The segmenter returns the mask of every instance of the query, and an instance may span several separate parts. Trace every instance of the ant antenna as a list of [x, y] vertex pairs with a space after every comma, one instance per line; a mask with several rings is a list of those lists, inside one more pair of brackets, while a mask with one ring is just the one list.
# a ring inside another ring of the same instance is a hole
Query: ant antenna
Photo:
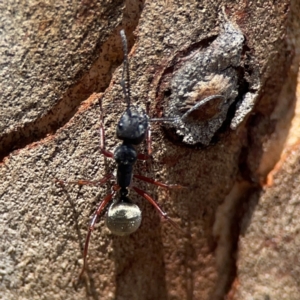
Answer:
[[123, 28], [120, 32], [123, 48], [124, 57], [123, 64], [124, 64], [123, 69], [121, 84], [127, 105], [127, 109], [131, 108], [130, 107], [130, 100], [131, 96], [130, 89], [130, 76], [129, 72], [128, 53], [128, 48], [126, 36], [124, 31]]

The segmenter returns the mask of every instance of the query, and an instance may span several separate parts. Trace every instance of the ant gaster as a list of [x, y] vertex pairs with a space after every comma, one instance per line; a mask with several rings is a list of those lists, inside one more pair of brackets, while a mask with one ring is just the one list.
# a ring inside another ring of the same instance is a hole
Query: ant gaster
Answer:
[[[159, 206], [153, 198], [145, 192], [132, 184], [132, 177], [162, 187], [180, 189], [184, 187], [180, 185], [170, 185], [162, 183], [141, 175], [133, 175], [133, 167], [137, 159], [146, 160], [151, 157], [151, 146], [149, 121], [157, 121], [168, 122], [172, 118], [150, 119], [144, 110], [137, 106], [131, 104], [129, 67], [128, 66], [128, 59], [127, 40], [123, 29], [120, 32], [123, 46], [124, 58], [123, 64], [124, 64], [121, 83], [127, 106], [118, 123], [116, 131], [117, 138], [123, 141], [122, 144], [117, 147], [113, 153], [105, 149], [104, 127], [101, 121], [100, 128], [100, 147], [101, 153], [107, 157], [115, 159], [117, 166], [117, 170], [116, 183], [113, 187], [112, 192], [105, 197], [100, 203], [95, 212], [91, 220], [85, 242], [83, 253], [83, 265], [78, 279], [81, 280], [86, 269], [88, 250], [91, 234], [100, 215], [113, 198], [113, 202], [109, 207], [106, 216], [106, 224], [112, 233], [121, 236], [130, 234], [136, 231], [141, 224], [142, 216], [140, 208], [129, 199], [128, 194], [128, 189], [131, 188], [153, 205], [161, 216], [172, 224], [177, 229], [182, 230]], [[112, 178], [114, 174], [110, 174], [99, 181], [94, 181], [82, 180], [70, 182], [71, 181], [55, 180], [61, 184], [97, 185], [101, 186]], [[138, 154], [135, 147], [143, 142], [147, 138], [148, 154]]]

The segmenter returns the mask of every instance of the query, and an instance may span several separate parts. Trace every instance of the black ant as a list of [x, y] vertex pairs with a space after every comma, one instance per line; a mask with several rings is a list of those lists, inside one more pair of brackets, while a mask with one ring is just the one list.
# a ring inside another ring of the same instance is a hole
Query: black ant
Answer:
[[[91, 220], [85, 242], [83, 254], [83, 264], [82, 269], [79, 275], [79, 281], [82, 277], [86, 268], [89, 243], [91, 234], [100, 215], [109, 203], [114, 198], [113, 202], [109, 207], [106, 216], [106, 224], [112, 233], [122, 236], [130, 234], [136, 231], [139, 227], [141, 223], [142, 217], [140, 209], [135, 203], [134, 205], [128, 196], [128, 189], [131, 188], [153, 205], [161, 216], [172, 224], [176, 228], [181, 230], [179, 226], [163, 211], [152, 197], [142, 190], [132, 184], [132, 177], [162, 187], [179, 189], [184, 187], [180, 185], [170, 185], [162, 183], [141, 175], [133, 175], [133, 167], [137, 159], [146, 160], [151, 157], [151, 146], [149, 121], [171, 121], [171, 118], [151, 119], [142, 108], [135, 106], [131, 104], [130, 83], [128, 60], [127, 40], [123, 29], [120, 33], [122, 41], [124, 54], [123, 69], [121, 84], [127, 105], [125, 112], [122, 115], [117, 125], [116, 134], [118, 139], [123, 140], [122, 144], [117, 147], [113, 153], [105, 149], [104, 127], [101, 121], [100, 128], [100, 147], [101, 153], [107, 157], [115, 159], [117, 166], [117, 170], [116, 183], [113, 187], [112, 192], [105, 197], [99, 205]], [[55, 180], [62, 185], [73, 183], [81, 185], [94, 185], [101, 186], [114, 176], [110, 174], [99, 181], [94, 181], [82, 180], [74, 182], [69, 182], [61, 180]], [[143, 142], [147, 138], [148, 154], [138, 154], [135, 147]], [[114, 199], [117, 192], [119, 194]]]

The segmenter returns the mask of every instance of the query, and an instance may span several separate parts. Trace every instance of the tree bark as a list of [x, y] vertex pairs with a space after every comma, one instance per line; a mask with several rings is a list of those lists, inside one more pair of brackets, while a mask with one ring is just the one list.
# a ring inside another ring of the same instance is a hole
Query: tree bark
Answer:
[[[1, 173], [0, 194], [1, 296], [6, 299], [225, 299], [298, 299], [299, 289], [298, 217], [299, 139], [297, 100], [297, 77], [299, 69], [300, 25], [297, 17], [300, 7], [298, 1], [263, 2], [227, 1], [129, 1], [83, 1], [75, 3], [7, 2], [0, 5], [2, 29], [1, 82], [0, 141]], [[82, 285], [73, 287], [82, 265], [82, 250], [90, 219], [100, 201], [110, 192], [113, 182], [103, 186], [57, 185], [54, 180], [97, 180], [115, 170], [115, 162], [101, 155], [99, 148], [99, 125], [103, 116], [107, 149], [111, 151], [121, 142], [115, 137], [116, 125], [126, 105], [120, 84], [123, 54], [119, 30], [124, 28], [128, 39], [132, 103], [148, 109], [150, 118], [172, 115], [176, 111], [183, 115], [189, 106], [201, 101], [205, 103], [183, 122], [196, 122], [183, 132], [173, 124], [151, 123], [153, 155], [151, 162], [137, 162], [135, 172], [162, 182], [182, 184], [185, 188], [180, 190], [165, 190], [138, 182], [133, 183], [153, 197], [184, 232], [179, 231], [161, 220], [154, 207], [132, 191], [129, 196], [142, 209], [142, 225], [135, 233], [124, 237], [113, 236], [106, 227], [102, 216], [92, 234], [86, 275]], [[219, 94], [225, 97], [205, 102], [206, 97]], [[181, 96], [180, 91], [184, 93], [180, 112], [175, 104]], [[194, 130], [193, 139], [189, 134]]]

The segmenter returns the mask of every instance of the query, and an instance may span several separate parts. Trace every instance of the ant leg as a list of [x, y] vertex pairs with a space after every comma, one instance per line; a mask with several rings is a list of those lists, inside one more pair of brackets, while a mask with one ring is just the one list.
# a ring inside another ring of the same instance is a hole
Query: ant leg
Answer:
[[[149, 125], [148, 126], [146, 134], [147, 153], [148, 154], [144, 154], [138, 153], [137, 159], [138, 158], [140, 160], [148, 160], [152, 158], [152, 146], [151, 133], [151, 129]], [[149, 104], [147, 104], [147, 115], [149, 115]]]
[[113, 174], [109, 174], [100, 180], [91, 181], [87, 180], [68, 181], [65, 180], [55, 179], [53, 180], [56, 182], [63, 186], [66, 185], [70, 184], [85, 185], [100, 186], [104, 184], [108, 181], [113, 177]]
[[139, 153], [138, 152], [137, 159], [146, 161], [152, 158], [152, 148], [151, 135], [151, 131], [150, 127], [148, 127], [146, 136], [147, 150], [147, 154]]
[[79, 281], [81, 280], [84, 273], [86, 269], [87, 262], [87, 258], [89, 243], [92, 231], [93, 231], [96, 223], [100, 214], [106, 206], [111, 200], [117, 191], [118, 190], [114, 190], [111, 194], [107, 195], [100, 203], [96, 211], [93, 216], [89, 226], [88, 232], [86, 237], [84, 249], [83, 254], [83, 265], [81, 271], [79, 275], [78, 280]]
[[148, 160], [152, 157], [146, 154], [140, 153], [138, 153], [137, 158], [139, 160], [147, 161]]
[[178, 230], [180, 230], [182, 233], [186, 234], [177, 223], [174, 222], [167, 214], [167, 213], [162, 210], [154, 199], [144, 191], [134, 186], [132, 188], [141, 196], [153, 205], [161, 216], [166, 220], [174, 227]]
[[99, 103], [99, 107], [100, 117], [101, 115], [100, 120], [99, 134], [100, 138], [100, 150], [103, 155], [110, 158], [113, 158], [113, 153], [105, 149], [105, 132], [103, 124], [103, 116], [102, 112], [103, 112], [102, 106], [102, 102], [101, 100], [97, 103]]
[[151, 155], [140, 153], [138, 153], [137, 158], [139, 160], [147, 161], [148, 160], [152, 158], [152, 153]]
[[114, 154], [111, 152], [105, 149], [105, 131], [103, 126], [103, 122], [101, 122], [100, 127], [100, 150], [103, 155], [107, 157], [112, 158], [114, 157]]
[[[146, 135], [147, 151], [149, 157], [152, 157], [152, 143], [151, 132], [151, 128], [148, 124], [147, 134]], [[149, 105], [147, 105], [147, 115], [149, 115]]]
[[174, 184], [167, 184], [157, 181], [154, 180], [154, 179], [146, 177], [142, 175], [133, 175], [133, 177], [146, 182], [152, 184], [165, 188], [172, 189], [178, 189], [187, 188], [183, 186], [182, 185]]

